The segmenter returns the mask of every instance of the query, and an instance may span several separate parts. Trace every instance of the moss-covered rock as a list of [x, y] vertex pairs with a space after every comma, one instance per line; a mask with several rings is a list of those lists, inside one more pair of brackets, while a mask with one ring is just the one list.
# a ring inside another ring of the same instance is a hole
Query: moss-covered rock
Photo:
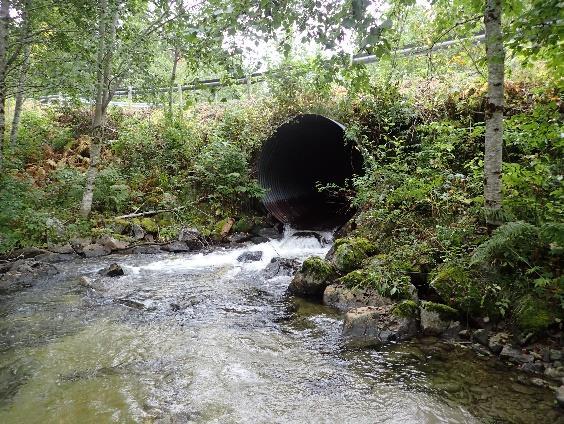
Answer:
[[555, 312], [546, 302], [531, 295], [527, 295], [518, 300], [514, 313], [514, 320], [518, 328], [524, 332], [529, 332], [538, 333], [547, 329], [550, 325], [554, 323], [557, 317]]
[[421, 308], [427, 311], [431, 312], [435, 312], [439, 315], [442, 320], [453, 320], [458, 318], [459, 312], [455, 309], [447, 305], [428, 301], [422, 301]]
[[431, 276], [430, 286], [435, 289], [443, 301], [447, 304], [461, 309], [467, 312], [476, 313], [480, 313], [480, 301], [482, 296], [479, 285], [476, 281], [473, 281], [468, 271], [459, 265], [453, 264], [442, 264]]
[[335, 275], [334, 270], [330, 262], [318, 257], [312, 257], [305, 260], [301, 267], [292, 280], [287, 290], [293, 294], [304, 297], [321, 299], [325, 289], [332, 281]]
[[151, 233], [157, 233], [158, 231], [158, 227], [157, 223], [151, 218], [145, 217], [139, 221], [139, 224], [146, 232]]
[[347, 238], [335, 240], [334, 251], [332, 262], [337, 270], [342, 273], [348, 273], [361, 267], [364, 260], [370, 256], [376, 253], [376, 246], [368, 240], [364, 238], [356, 237], [358, 238]]
[[432, 302], [422, 302], [420, 310], [420, 323], [421, 329], [424, 334], [437, 336], [445, 334], [457, 334], [460, 328], [460, 323], [456, 319], [458, 316], [458, 311], [446, 305]]
[[329, 262], [319, 257], [310, 257], [305, 260], [302, 265], [300, 271], [308, 274], [320, 279], [325, 279], [333, 274], [333, 268]]
[[412, 318], [417, 317], [418, 311], [418, 306], [416, 302], [412, 300], [405, 300], [398, 303], [393, 307], [391, 312], [396, 316], [404, 318]]

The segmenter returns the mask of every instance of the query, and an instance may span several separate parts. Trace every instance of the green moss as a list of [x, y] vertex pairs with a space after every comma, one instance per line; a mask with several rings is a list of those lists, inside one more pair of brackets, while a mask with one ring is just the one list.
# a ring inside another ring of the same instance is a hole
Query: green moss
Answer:
[[318, 280], [324, 281], [332, 276], [334, 272], [331, 264], [327, 261], [319, 257], [310, 257], [303, 262], [300, 272], [307, 275], [311, 276]]
[[473, 281], [469, 274], [462, 266], [450, 264], [442, 264], [431, 276], [431, 281], [430, 286], [435, 289], [443, 301], [449, 305], [458, 307], [468, 312], [479, 312], [481, 295], [479, 286], [477, 282]]
[[400, 302], [393, 307], [392, 311], [391, 311], [393, 315], [404, 318], [412, 318], [417, 316], [418, 306], [416, 302], [412, 300], [405, 300]]
[[427, 311], [434, 312], [438, 313], [440, 318], [445, 321], [457, 319], [460, 313], [455, 309], [447, 305], [426, 301], [421, 303], [421, 308]]
[[525, 332], [530, 332], [537, 333], [547, 329], [552, 324], [555, 322], [556, 315], [546, 303], [546, 302], [531, 295], [527, 295], [518, 300], [515, 310], [515, 322], [520, 329]]
[[158, 231], [158, 226], [154, 220], [150, 218], [146, 217], [140, 220], [139, 224], [146, 232], [151, 233], [157, 233]]
[[344, 276], [340, 278], [340, 282], [347, 287], [352, 288], [362, 286], [366, 286], [369, 278], [370, 278], [370, 274], [365, 270], [354, 270]]
[[364, 238], [345, 238], [343, 239], [338, 239], [335, 243], [335, 252], [333, 258], [333, 263], [338, 270], [343, 273], [348, 273], [361, 267], [365, 259], [376, 252], [376, 249], [373, 243]]

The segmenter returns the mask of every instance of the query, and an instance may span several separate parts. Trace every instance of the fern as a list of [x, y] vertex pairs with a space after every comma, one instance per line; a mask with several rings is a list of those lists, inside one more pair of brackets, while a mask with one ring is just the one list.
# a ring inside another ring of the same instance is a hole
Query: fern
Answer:
[[495, 264], [515, 266], [518, 264], [528, 264], [528, 259], [541, 245], [539, 237], [539, 229], [535, 226], [525, 222], [519, 221], [508, 223], [496, 229], [491, 238], [477, 247], [471, 258], [470, 265], [482, 265], [486, 264], [491, 265]]

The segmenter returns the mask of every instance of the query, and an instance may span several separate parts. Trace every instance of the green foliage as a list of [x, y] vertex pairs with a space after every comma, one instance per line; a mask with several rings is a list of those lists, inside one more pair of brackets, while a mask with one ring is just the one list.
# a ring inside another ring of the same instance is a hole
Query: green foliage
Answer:
[[98, 174], [94, 193], [95, 207], [100, 210], [120, 213], [124, 211], [129, 204], [131, 197], [131, 191], [126, 180], [121, 174], [119, 170], [113, 167], [109, 167], [101, 170]]
[[496, 302], [492, 297], [492, 290], [485, 290], [484, 284], [473, 277], [462, 264], [452, 264], [446, 263], [437, 268], [431, 277], [430, 285], [448, 305], [455, 307], [466, 313], [475, 314], [480, 314], [483, 310], [488, 315], [492, 314], [497, 315], [495, 310], [491, 304]]
[[547, 329], [550, 325], [554, 324], [556, 319], [558, 317], [553, 308], [544, 300], [534, 296], [535, 295], [526, 295], [518, 300], [515, 310], [515, 322], [519, 329], [525, 332], [529, 332], [538, 333]]
[[376, 290], [382, 296], [397, 300], [413, 298], [413, 289], [408, 276], [392, 272], [384, 268], [379, 270], [380, 272], [367, 268], [364, 269], [356, 270], [350, 272], [339, 279], [341, 283], [350, 288], [359, 287], [371, 288]]
[[496, 229], [492, 235], [492, 237], [478, 247], [471, 258], [470, 265], [484, 264], [502, 266], [515, 267], [528, 265], [528, 260], [539, 248], [539, 229], [533, 225], [523, 222], [510, 222]]
[[56, 113], [53, 109], [28, 109], [23, 111], [18, 131], [18, 142], [13, 156], [22, 166], [33, 162], [37, 162], [43, 159], [46, 153], [45, 149], [59, 152], [70, 146], [73, 140], [71, 128], [57, 124], [58, 117]]
[[524, 220], [537, 224], [542, 222], [559, 220], [564, 213], [564, 190], [561, 179], [561, 171], [564, 166], [564, 140], [561, 135], [564, 129], [558, 108], [555, 102], [550, 102], [546, 104], [538, 104], [529, 113], [519, 113], [506, 120], [504, 133], [504, 137], [507, 147], [507, 157], [504, 164], [503, 174], [504, 196], [504, 210], [517, 220]]
[[214, 208], [229, 210], [236, 209], [246, 202], [261, 196], [263, 191], [255, 180], [250, 177], [247, 156], [233, 144], [217, 138], [205, 146], [195, 160], [193, 178], [199, 189]]

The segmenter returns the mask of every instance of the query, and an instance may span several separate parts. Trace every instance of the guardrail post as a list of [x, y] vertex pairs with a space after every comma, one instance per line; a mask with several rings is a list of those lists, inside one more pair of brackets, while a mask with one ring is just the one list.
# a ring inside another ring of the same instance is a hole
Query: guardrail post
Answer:
[[132, 93], [133, 91], [132, 86], [128, 86], [128, 106], [131, 107], [132, 103]]

